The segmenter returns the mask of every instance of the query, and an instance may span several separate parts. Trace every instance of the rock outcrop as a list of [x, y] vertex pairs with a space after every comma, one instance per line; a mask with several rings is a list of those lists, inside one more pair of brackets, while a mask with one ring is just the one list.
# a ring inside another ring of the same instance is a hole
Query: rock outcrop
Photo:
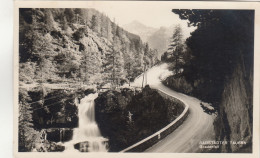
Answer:
[[101, 132], [103, 136], [109, 138], [109, 151], [119, 151], [139, 141], [156, 132], [165, 126], [172, 121], [183, 111], [183, 107], [178, 103], [174, 103], [170, 100], [165, 98], [156, 90], [152, 89], [147, 85], [141, 92], [136, 92], [132, 90], [127, 89], [123, 89], [121, 92], [117, 91], [108, 91], [101, 94], [99, 96], [95, 101], [96, 116], [96, 120], [99, 126]]
[[246, 69], [244, 63], [240, 62], [236, 67], [231, 77], [229, 82], [226, 83], [222, 96], [222, 99], [220, 104], [219, 115], [217, 119], [214, 124], [215, 124], [215, 129], [217, 134], [216, 139], [219, 140], [225, 140], [229, 142], [227, 145], [222, 145], [220, 149], [222, 153], [223, 152], [252, 152], [252, 138], [253, 102], [253, 73], [252, 69]]

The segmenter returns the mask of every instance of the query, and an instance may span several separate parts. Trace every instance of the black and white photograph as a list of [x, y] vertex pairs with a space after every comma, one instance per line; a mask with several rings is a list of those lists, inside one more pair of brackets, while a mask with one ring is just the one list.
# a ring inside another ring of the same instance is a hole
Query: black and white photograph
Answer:
[[61, 2], [50, 6], [37, 4], [33, 7], [23, 5], [16, 7], [17, 52], [15, 54], [16, 93], [17, 101], [15, 106], [16, 136], [14, 149], [19, 153], [37, 153], [41, 152], [56, 153], [60, 156], [68, 154], [109, 153], [232, 153], [254, 154], [254, 138], [259, 138], [259, 133], [254, 133], [254, 123], [259, 126], [259, 120], [254, 119], [254, 84], [255, 76], [254, 72], [256, 12], [254, 8], [242, 9], [230, 8], [206, 8], [176, 7], [173, 2], [100, 2], [86, 2], [76, 7], [67, 5], [63, 6]]

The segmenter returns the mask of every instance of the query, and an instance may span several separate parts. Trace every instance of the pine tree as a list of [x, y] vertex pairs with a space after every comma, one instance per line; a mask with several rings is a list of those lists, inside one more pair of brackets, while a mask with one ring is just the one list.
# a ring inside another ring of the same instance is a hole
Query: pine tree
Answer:
[[121, 29], [117, 24], [116, 29], [116, 36], [120, 38], [122, 37], [122, 30]]
[[69, 27], [68, 24], [66, 17], [64, 17], [66, 16], [62, 17], [61, 25], [61, 29], [65, 31], [67, 31], [68, 27]]
[[70, 23], [74, 23], [75, 21], [75, 15], [73, 9], [69, 8], [66, 8], [64, 11], [64, 15], [65, 15], [68, 22]]
[[82, 9], [78, 8], [77, 7], [74, 11], [74, 12], [76, 16], [76, 23], [79, 24], [81, 23], [81, 19], [83, 12], [82, 14]]
[[107, 26], [106, 24], [107, 30], [107, 39], [110, 41], [114, 40], [113, 39], [112, 29], [111, 22], [107, 17]]
[[91, 51], [84, 51], [84, 58], [83, 56], [81, 64], [81, 68], [83, 71], [83, 75], [82, 75], [84, 83], [91, 84], [98, 83], [98, 85], [101, 81], [100, 75], [101, 69], [101, 65], [102, 63], [101, 58], [101, 54], [98, 52], [93, 51], [89, 50]]
[[99, 33], [101, 33], [100, 20], [100, 19], [97, 15], [93, 15], [91, 21], [91, 28], [94, 32]]
[[105, 55], [105, 59], [103, 65], [104, 69], [103, 70], [107, 82], [111, 82], [110, 83], [113, 89], [114, 88], [126, 81], [126, 77], [124, 66], [125, 68], [125, 62], [123, 54], [121, 50], [120, 49], [120, 43], [119, 39], [115, 38], [114, 42], [109, 51], [107, 51]]
[[125, 67], [124, 65], [126, 72], [126, 77], [128, 80], [128, 81], [130, 85], [130, 81], [134, 78], [133, 72], [134, 66], [134, 55], [132, 51], [128, 52], [123, 54], [125, 54], [125, 60], [124, 58], [125, 63]]
[[142, 42], [139, 38], [133, 41], [133, 45], [131, 46], [130, 44], [130, 50], [133, 50], [134, 54], [134, 64], [133, 69], [134, 67], [133, 73], [134, 77], [135, 77], [142, 73], [143, 72], [144, 64], [145, 64], [144, 61], [144, 52], [142, 46]]
[[144, 66], [145, 64], [143, 58], [144, 60], [144, 53], [142, 49], [141, 51], [137, 52], [135, 52], [134, 60], [135, 58], [134, 67], [134, 75], [135, 75], [134, 77], [138, 76], [139, 74], [143, 73]]
[[102, 72], [106, 83], [110, 83], [112, 85], [113, 83], [112, 76], [113, 78], [112, 73], [113, 71], [114, 57], [112, 48], [109, 49], [109, 50], [105, 52], [105, 57], [102, 64], [103, 70]]
[[175, 74], [176, 74], [180, 73], [182, 60], [183, 58], [184, 50], [183, 37], [182, 30], [180, 25], [177, 25], [175, 28], [172, 38], [172, 41], [170, 45], [169, 46], [167, 53], [169, 56], [168, 55], [168, 60], [172, 62], [174, 65], [174, 70], [173, 70]]
[[150, 49], [148, 43], [145, 43], [144, 46], [143, 51], [144, 49], [144, 58], [143, 58], [145, 65], [149, 66], [148, 67], [152, 66], [151, 63], [151, 55], [150, 57], [151, 54]]
[[121, 82], [122, 84], [125, 80], [124, 62], [123, 55], [121, 51], [115, 50], [114, 59], [115, 57], [114, 64], [114, 81], [116, 85], [121, 85]]
[[100, 29], [101, 33], [102, 38], [103, 37], [107, 37], [107, 28], [104, 26], [107, 26], [106, 21], [107, 23], [106, 18], [104, 14], [101, 14], [101, 31]]
[[54, 28], [55, 30], [54, 25], [54, 21], [55, 23], [53, 16], [53, 15], [50, 9], [46, 9], [45, 12], [46, 12], [45, 15], [45, 21], [46, 27], [48, 31], [52, 31]]

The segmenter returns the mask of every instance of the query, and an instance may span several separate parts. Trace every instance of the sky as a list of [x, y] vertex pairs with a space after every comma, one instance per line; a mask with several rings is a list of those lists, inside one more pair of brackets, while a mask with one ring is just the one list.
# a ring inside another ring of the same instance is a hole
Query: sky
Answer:
[[104, 13], [109, 16], [112, 21], [115, 17], [115, 22], [121, 26], [128, 24], [135, 20], [136, 20], [144, 24], [144, 25], [156, 28], [162, 27], [160, 26], [168, 27], [172, 25], [180, 24], [182, 26], [184, 34], [184, 37], [190, 36], [188, 35], [195, 29], [194, 27], [190, 28], [187, 25], [187, 20], [180, 20], [178, 15], [174, 14], [171, 10], [174, 8], [174, 4], [170, 5], [168, 4], [170, 3], [154, 3], [151, 1], [126, 1], [108, 2], [110, 1], [103, 2], [98, 1], [90, 3], [83, 7], [89, 8], [89, 7], [97, 9], [99, 11]]

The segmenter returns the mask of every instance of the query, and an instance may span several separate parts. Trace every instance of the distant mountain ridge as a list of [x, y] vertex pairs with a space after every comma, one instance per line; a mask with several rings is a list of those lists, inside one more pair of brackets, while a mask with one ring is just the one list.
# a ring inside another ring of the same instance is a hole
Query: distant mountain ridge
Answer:
[[169, 27], [165, 27], [155, 28], [147, 26], [136, 20], [132, 22], [123, 26], [124, 29], [132, 33], [139, 35], [143, 41], [147, 42], [152, 49], [157, 49], [158, 53], [159, 56], [165, 52], [166, 51], [170, 41], [170, 39], [174, 29], [174, 25], [173, 25]]
[[158, 53], [159, 57], [160, 56], [167, 50], [170, 43], [172, 34], [173, 34], [174, 26], [173, 24], [172, 26], [168, 27], [161, 27], [151, 35], [148, 37], [147, 41], [152, 49], [157, 49]]
[[154, 33], [154, 32], [158, 30], [157, 28], [149, 27], [136, 20], [134, 20], [134, 21], [130, 23], [123, 26], [124, 29], [134, 34], [135, 34], [139, 35], [144, 42], [147, 42], [147, 38]]

